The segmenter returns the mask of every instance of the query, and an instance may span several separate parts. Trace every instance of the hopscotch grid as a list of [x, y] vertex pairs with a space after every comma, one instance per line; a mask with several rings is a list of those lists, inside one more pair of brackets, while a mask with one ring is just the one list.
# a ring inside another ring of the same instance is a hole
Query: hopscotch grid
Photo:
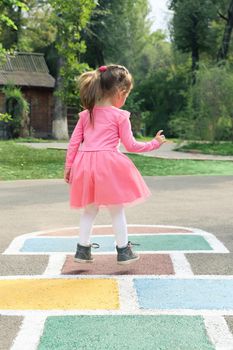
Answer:
[[[219, 329], [220, 338], [224, 338], [220, 334], [226, 334], [224, 315], [233, 315], [233, 310], [210, 310], [176, 309], [172, 310], [158, 309], [154, 310], [146, 309], [140, 309], [138, 304], [137, 295], [133, 280], [137, 278], [160, 279], [221, 279], [232, 280], [233, 276], [217, 275], [193, 275], [191, 267], [184, 254], [185, 253], [230, 253], [227, 249], [213, 234], [197, 229], [178, 226], [156, 225], [128, 225], [128, 227], [154, 227], [182, 229], [188, 230], [190, 232], [177, 232], [150, 234], [134, 234], [130, 233], [129, 236], [140, 235], [156, 236], [171, 235], [199, 235], [205, 238], [213, 250], [198, 250], [193, 251], [189, 250], [181, 251], [143, 251], [139, 254], [169, 254], [173, 264], [175, 275], [125, 275], [121, 276], [107, 275], [57, 275], [62, 269], [67, 255], [71, 255], [71, 252], [12, 252], [10, 248], [15, 248], [19, 250], [27, 238], [65, 238], [69, 239], [74, 236], [37, 236], [40, 234], [54, 232], [55, 230], [40, 231], [23, 235], [16, 238], [3, 254], [22, 255], [49, 255], [49, 262], [47, 267], [42, 275], [0, 276], [0, 280], [29, 279], [47, 279], [52, 278], [61, 279], [106, 279], [117, 280], [119, 288], [120, 310], [56, 310], [0, 310], [0, 314], [12, 316], [25, 316], [24, 320], [25, 324], [32, 319], [36, 318], [44, 322], [48, 316], [85, 315], [95, 316], [108, 315], [153, 315], [158, 316], [162, 315], [191, 316], [202, 316], [207, 320], [213, 317]], [[37, 340], [33, 346], [29, 350], [37, 350], [36, 342], [38, 343], [43, 330], [43, 325], [37, 333]], [[23, 336], [24, 330], [23, 325], [17, 337], [19, 345]], [[61, 231], [73, 229], [77, 229], [78, 227], [59, 228], [55, 231]], [[102, 252], [93, 254], [96, 255], [115, 254], [115, 252]], [[232, 350], [233, 348], [226, 348], [216, 347], [216, 350]], [[96, 228], [101, 227], [113, 227], [110, 225], [95, 225]], [[21, 350], [22, 346], [22, 341], [21, 346], [14, 348], [12, 346], [11, 350]], [[112, 235], [96, 235], [100, 237], [114, 236]], [[132, 302], [128, 303], [130, 294]], [[207, 329], [210, 339], [211, 331]], [[227, 338], [231, 339], [231, 333]], [[185, 267], [182, 269], [182, 263]]]
[[[214, 235], [208, 232], [199, 229], [195, 229], [195, 232], [181, 233], [183, 232], [172, 233], [174, 232], [164, 233], [146, 234], [142, 233], [138, 234], [134, 234], [130, 233], [128, 237], [135, 236], [156, 236], [154, 237], [171, 235], [172, 236], [176, 235], [189, 236], [200, 236], [204, 238], [208, 243], [213, 250], [183, 250], [178, 252], [183, 253], [229, 253], [229, 250], [225, 247], [223, 243], [218, 240]], [[2, 254], [5, 255], [50, 255], [55, 254], [60, 252], [28, 252], [20, 251], [24, 244], [27, 239], [49, 239], [66, 239], [68, 240], [73, 238], [73, 236], [38, 236], [44, 231], [38, 231], [33, 233], [25, 234], [15, 238], [8, 247]], [[175, 251], [164, 250], [162, 251], [153, 251], [152, 253], [156, 254], [167, 253], [172, 253]], [[114, 235], [95, 235], [98, 237], [114, 237]], [[148, 227], [167, 227], [169, 226], [155, 225], [148, 225]], [[111, 227], [111, 225], [100, 225], [94, 227]], [[127, 225], [130, 227], [135, 227], [141, 225]], [[65, 254], [69, 254], [71, 252], [61, 252]], [[150, 254], [150, 252], [145, 252], [145, 251], [141, 253], [147, 254], [146, 253]], [[54, 230], [50, 230], [46, 232], [54, 232]], [[99, 253], [93, 253], [96, 254], [103, 254], [103, 252]], [[66, 228], [67, 231], [72, 228]], [[113, 252], [104, 252], [106, 254]], [[186, 230], [187, 228], [182, 227]], [[65, 230], [65, 229], [60, 229], [60, 230]]]

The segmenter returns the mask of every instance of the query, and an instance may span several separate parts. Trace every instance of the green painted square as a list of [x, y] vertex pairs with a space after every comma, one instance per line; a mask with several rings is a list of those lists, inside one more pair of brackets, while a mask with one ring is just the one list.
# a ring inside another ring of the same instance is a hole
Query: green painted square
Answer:
[[135, 250], [140, 251], [181, 251], [185, 250], [186, 251], [191, 250], [195, 251], [196, 250], [214, 250], [205, 239], [204, 237], [197, 235], [157, 235], [159, 236], [153, 235], [146, 236], [131, 236], [130, 239], [133, 242], [141, 244], [139, 247], [135, 246]]
[[210, 342], [206, 333], [203, 318], [199, 316], [183, 316], [163, 315], [159, 316], [145, 315], [132, 315], [88, 316], [51, 316], [46, 319], [44, 331], [40, 339], [38, 350], [119, 350], [153, 350], [157, 349], [162, 350], [214, 350], [215, 348]]

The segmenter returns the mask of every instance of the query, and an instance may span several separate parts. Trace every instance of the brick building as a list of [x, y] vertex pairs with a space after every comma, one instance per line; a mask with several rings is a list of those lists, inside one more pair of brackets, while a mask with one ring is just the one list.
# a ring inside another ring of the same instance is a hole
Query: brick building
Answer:
[[[7, 112], [6, 98], [1, 89], [3, 87], [10, 83], [20, 88], [25, 98], [29, 104], [29, 116], [30, 120], [29, 127], [36, 137], [49, 137], [52, 133], [52, 121], [53, 99], [53, 91], [55, 83], [55, 79], [50, 75], [43, 54], [33, 53], [16, 53], [15, 56], [8, 56], [2, 65], [0, 64], [0, 112], [3, 113]], [[0, 138], [6, 138], [8, 137], [5, 125], [0, 122]]]

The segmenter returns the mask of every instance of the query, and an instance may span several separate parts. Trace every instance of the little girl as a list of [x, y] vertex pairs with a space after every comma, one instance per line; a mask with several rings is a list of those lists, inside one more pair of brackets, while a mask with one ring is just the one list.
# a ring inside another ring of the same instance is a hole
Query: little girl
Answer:
[[133, 86], [131, 75], [124, 66], [114, 65], [102, 66], [96, 70], [82, 74], [79, 79], [80, 95], [82, 104], [85, 109], [79, 115], [79, 119], [71, 137], [67, 151], [64, 177], [66, 182], [70, 184], [70, 205], [74, 208], [84, 208], [80, 221], [80, 233], [75, 258], [76, 262], [85, 263], [94, 262], [91, 253], [91, 247], [96, 247], [96, 244], [90, 244], [90, 238], [93, 224], [100, 207], [107, 207], [110, 213], [116, 241], [117, 259], [117, 264], [128, 264], [138, 260], [139, 256], [132, 251], [132, 246], [128, 239], [127, 224], [124, 209], [125, 204], [134, 203], [147, 198], [151, 194], [140, 173], [128, 157], [119, 151], [120, 139], [128, 152], [147, 152], [158, 148], [166, 141], [161, 129], [151, 142], [137, 142], [132, 135], [129, 111], [120, 109], [124, 104]]

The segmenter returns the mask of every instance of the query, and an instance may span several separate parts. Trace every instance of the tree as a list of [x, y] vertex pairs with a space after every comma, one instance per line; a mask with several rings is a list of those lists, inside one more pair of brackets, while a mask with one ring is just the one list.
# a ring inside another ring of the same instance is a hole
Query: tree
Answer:
[[52, 9], [53, 21], [57, 29], [57, 33], [55, 46], [58, 52], [57, 67], [57, 73], [55, 89], [55, 96], [53, 126], [53, 136], [57, 139], [68, 139], [68, 134], [66, 104], [72, 100], [75, 90], [75, 77], [85, 70], [88, 66], [79, 62], [78, 60], [80, 53], [84, 52], [86, 47], [84, 42], [81, 38], [81, 32], [88, 22], [90, 18], [91, 12], [95, 6], [94, 0], [73, 0], [72, 2], [60, 0], [49, 0]]
[[107, 16], [111, 15], [110, 9], [110, 5], [111, 1], [109, 0], [99, 0], [96, 7], [93, 11], [90, 20], [88, 24], [82, 33], [82, 37], [86, 43], [87, 49], [82, 58], [83, 61], [88, 63], [90, 67], [94, 69], [97, 67], [105, 64], [105, 48], [106, 44], [105, 41], [108, 34], [107, 21]]
[[184, 52], [191, 52], [193, 78], [193, 82], [195, 82], [195, 71], [198, 70], [199, 63], [200, 57], [200, 52], [204, 52], [208, 50], [209, 46], [208, 38], [211, 30], [211, 22], [216, 16], [216, 9], [215, 2], [210, 0], [194, 0], [171, 0], [170, 9], [174, 11], [174, 14], [172, 24], [172, 36], [176, 47], [180, 50]]
[[56, 39], [57, 29], [54, 23], [52, 23], [52, 12], [53, 10], [50, 4], [49, 4], [43, 0], [30, 0], [30, 7], [26, 15], [21, 22], [23, 22], [23, 26], [20, 31], [21, 33], [18, 44], [18, 51], [35, 52], [42, 52], [46, 53], [47, 48], [54, 44]]
[[[91, 13], [96, 4], [94, 0], [73, 0], [75, 1], [51, 0], [47, 1], [43, 0], [26, 0], [30, 6], [30, 10], [27, 16], [23, 17], [21, 12], [21, 22], [23, 25], [20, 31], [21, 33], [14, 45], [18, 50], [34, 51], [38, 50], [53, 56], [52, 59], [53, 64], [52, 71], [56, 79], [54, 97], [55, 95], [53, 126], [53, 136], [58, 139], [64, 139], [68, 138], [68, 131], [66, 113], [66, 105], [77, 101], [75, 77], [88, 68], [87, 64], [80, 63], [80, 54], [84, 52], [86, 48], [85, 43], [82, 39], [80, 34], [87, 24], [90, 18]], [[10, 3], [19, 3], [19, 1], [6, 0]], [[5, 36], [5, 43], [7, 36]]]
[[10, 0], [6, 0], [0, 3], [0, 39], [2, 43], [2, 47], [6, 50], [17, 47], [19, 39], [19, 34], [21, 26], [22, 11], [28, 11], [28, 6], [26, 5], [26, 1]]
[[233, 0], [230, 0], [227, 11], [227, 15], [222, 14], [219, 10], [219, 15], [225, 22], [226, 23], [222, 40], [221, 45], [218, 52], [217, 59], [218, 62], [224, 60], [226, 60], [228, 54], [230, 42], [233, 26]]
[[99, 0], [96, 8], [93, 12], [90, 22], [83, 34], [84, 38], [87, 43], [87, 51], [84, 57], [90, 66], [94, 68], [104, 63], [117, 63], [127, 66], [132, 73], [137, 73], [138, 64], [150, 34], [150, 21], [148, 20], [148, 16], [150, 9], [148, 0]]
[[195, 85], [189, 87], [187, 94], [187, 105], [181, 112], [172, 118], [170, 125], [179, 137], [183, 138], [214, 141], [218, 140], [232, 140], [233, 136], [233, 102], [232, 98], [233, 90], [233, 75], [231, 69], [227, 66], [215, 67], [209, 68], [204, 66], [200, 68], [197, 74], [197, 80]]

